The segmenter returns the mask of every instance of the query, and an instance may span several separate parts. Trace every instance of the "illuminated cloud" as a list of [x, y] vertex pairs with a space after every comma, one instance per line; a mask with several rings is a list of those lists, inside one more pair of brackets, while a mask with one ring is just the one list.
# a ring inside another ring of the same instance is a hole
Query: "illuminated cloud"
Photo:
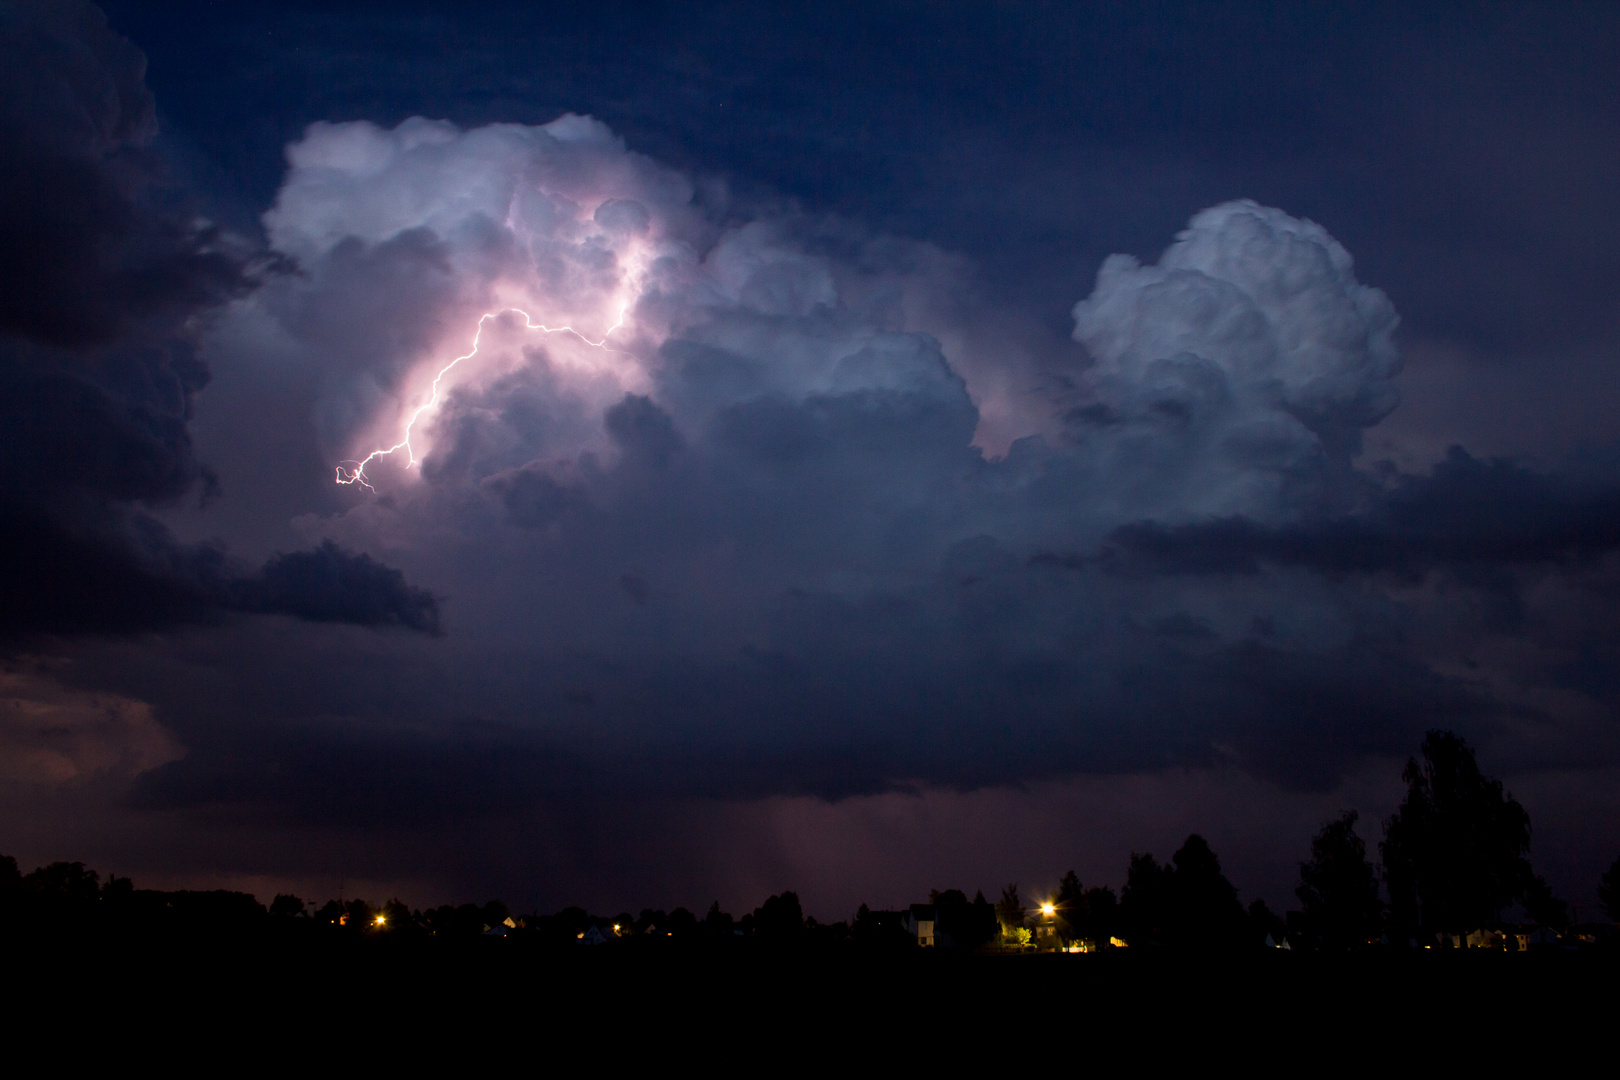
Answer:
[[[983, 452], [975, 387], [958, 369], [989, 367], [987, 355], [954, 356], [881, 285], [895, 277], [875, 238], [829, 245], [792, 213], [739, 219], [702, 203], [702, 186], [634, 154], [597, 121], [571, 115], [546, 126], [460, 130], [442, 123], [316, 125], [288, 150], [289, 175], [266, 223], [273, 246], [299, 266], [238, 306], [209, 348], [216, 369], [271, 416], [300, 417], [279, 439], [212, 443], [221, 472], [276, 471], [254, 455], [275, 452], [282, 501], [257, 500], [253, 514], [279, 506], [300, 537], [387, 556], [444, 601], [442, 662], [459, 672], [457, 707], [509, 728], [545, 772], [605, 739], [609, 759], [568, 775], [677, 793], [871, 792], [899, 783], [999, 784], [1037, 776], [1237, 759], [1296, 785], [1326, 785], [1359, 755], [1404, 744], [1417, 715], [1465, 717], [1481, 700], [1428, 671], [1419, 656], [1366, 649], [1367, 635], [1397, 616], [1393, 598], [1316, 573], [1189, 576], [1135, 555], [1130, 538], [1238, 518], [1262, 529], [1366, 513], [1382, 490], [1352, 465], [1360, 433], [1395, 406], [1395, 313], [1386, 296], [1356, 281], [1349, 256], [1322, 227], [1246, 201], [1202, 211], [1156, 263], [1111, 258], [1075, 311], [1075, 337], [1090, 356], [1064, 372], [1069, 389], [1001, 414], [1024, 425], [1001, 457]], [[418, 465], [373, 458], [366, 487], [332, 485], [330, 465], [397, 442], [408, 418], [427, 404], [411, 434]], [[431, 729], [445, 720], [430, 699], [399, 697], [375, 656], [371, 706]], [[960, 286], [923, 263], [904, 285], [916, 295]], [[288, 452], [290, 431], [313, 435], [304, 451]]]
[[153, 716], [150, 705], [115, 694], [83, 692], [66, 688], [53, 677], [48, 664], [32, 664], [25, 660], [0, 673], [0, 780], [9, 785], [50, 786], [101, 779], [123, 781], [184, 756], [183, 750]]
[[1093, 293], [1074, 307], [1075, 335], [1098, 362], [1089, 377], [1096, 396], [1070, 412], [1072, 436], [1102, 459], [1106, 486], [1120, 486], [1132, 501], [1117, 508], [1122, 516], [1187, 518], [1238, 513], [1269, 518], [1322, 509], [1360, 446], [1361, 432], [1396, 408], [1399, 361], [1392, 337], [1398, 318], [1384, 293], [1355, 281], [1350, 255], [1319, 226], [1243, 200], [1199, 212], [1156, 264], [1144, 266], [1131, 256], [1114, 255], [1102, 264]]

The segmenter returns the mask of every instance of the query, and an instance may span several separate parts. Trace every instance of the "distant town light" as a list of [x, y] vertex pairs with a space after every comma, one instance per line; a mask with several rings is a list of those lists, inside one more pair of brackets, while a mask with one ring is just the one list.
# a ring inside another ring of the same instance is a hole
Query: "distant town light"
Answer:
[[1049, 918], [1055, 916], [1055, 904], [1049, 901], [1041, 903], [1040, 907], [1040, 911], [1042, 915]]

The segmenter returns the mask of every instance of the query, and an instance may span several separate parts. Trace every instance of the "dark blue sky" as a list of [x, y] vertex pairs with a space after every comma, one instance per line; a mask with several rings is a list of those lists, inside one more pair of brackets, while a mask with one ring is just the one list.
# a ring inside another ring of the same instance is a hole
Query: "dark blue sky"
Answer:
[[[1531, 805], [1544, 872], [1580, 901], [1620, 844], [1616, 584], [1620, 491], [1612, 417], [1620, 392], [1620, 17], [1611, 5], [723, 5], [111, 4], [108, 31], [76, 5], [23, 5], [7, 25], [11, 215], [0, 218], [12, 411], [4, 454], [17, 609], [5, 624], [16, 696], [59, 711], [68, 742], [15, 721], [20, 776], [0, 845], [179, 880], [320, 883], [346, 874], [427, 899], [489, 889], [542, 904], [751, 903], [796, 886], [819, 916], [951, 885], [1118, 879], [1130, 849], [1171, 850], [1190, 829], [1211, 835], [1241, 888], [1283, 905], [1313, 825], [1354, 805], [1374, 840], [1403, 759], [1430, 725], [1461, 729]], [[621, 351], [492, 323], [494, 368], [473, 370], [424, 421], [420, 473], [377, 471], [377, 492], [329, 483], [334, 463], [392, 441], [438, 363], [466, 348], [480, 313], [518, 300]], [[73, 806], [82, 829], [40, 826], [44, 806]]]
[[639, 150], [678, 168], [721, 176], [752, 198], [792, 197], [807, 207], [972, 254], [1016, 295], [1046, 301], [1054, 325], [1065, 324], [1070, 293], [1112, 251], [1154, 254], [1194, 208], [1243, 196], [1330, 224], [1367, 277], [1398, 297], [1409, 332], [1450, 335], [1488, 352], [1573, 340], [1606, 324], [1615, 282], [1615, 123], [1620, 87], [1613, 63], [1620, 26], [1607, 5], [1259, 5], [773, 5], [771, 10], [640, 5], [241, 5], [112, 3], [109, 14], [153, 59], [149, 78], [169, 135], [195, 146], [239, 210], [255, 218], [281, 183], [283, 146], [314, 120], [445, 118], [464, 127], [499, 121], [540, 123], [568, 110], [598, 116]]

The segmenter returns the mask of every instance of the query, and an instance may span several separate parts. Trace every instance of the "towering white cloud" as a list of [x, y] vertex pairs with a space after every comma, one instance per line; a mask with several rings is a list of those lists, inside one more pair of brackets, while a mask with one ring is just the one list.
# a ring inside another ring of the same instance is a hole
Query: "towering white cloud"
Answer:
[[1239, 513], [1268, 517], [1286, 512], [1332, 468], [1344, 469], [1364, 430], [1396, 407], [1399, 358], [1392, 339], [1398, 316], [1384, 293], [1355, 281], [1350, 256], [1321, 226], [1245, 200], [1215, 206], [1196, 215], [1156, 264], [1144, 266], [1131, 255], [1113, 255], [1102, 264], [1093, 293], [1074, 307], [1075, 337], [1095, 356], [1094, 400], [1075, 414], [1084, 444], [1107, 456], [1115, 473], [1139, 473], [1134, 487], [1142, 504], [1121, 511], [1176, 518]]

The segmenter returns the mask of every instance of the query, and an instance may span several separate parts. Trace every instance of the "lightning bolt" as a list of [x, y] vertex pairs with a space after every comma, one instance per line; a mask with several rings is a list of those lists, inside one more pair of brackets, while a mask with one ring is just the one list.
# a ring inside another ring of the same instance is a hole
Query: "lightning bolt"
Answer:
[[[375, 492], [366, 475], [366, 467], [374, 461], [403, 450], [408, 454], [407, 468], [420, 464], [411, 441], [414, 426], [423, 414], [434, 408], [440, 401], [442, 379], [462, 362], [473, 359], [479, 352], [482, 334], [487, 322], [507, 313], [516, 313], [523, 317], [526, 330], [546, 334], [568, 333], [586, 345], [606, 351], [634, 355], [606, 346], [609, 336], [623, 326], [628, 305], [621, 307], [617, 321], [604, 332], [600, 340], [594, 342], [570, 326], [549, 327], [533, 321], [528, 312], [514, 306], [486, 313], [480, 317], [470, 351], [453, 359], [438, 372], [433, 381], [429, 398], [413, 412], [405, 426], [401, 440], [390, 447], [376, 449], [362, 459], [341, 462], [336, 468], [336, 483], [343, 485], [358, 485]], [[345, 465], [354, 465], [347, 471]]]

